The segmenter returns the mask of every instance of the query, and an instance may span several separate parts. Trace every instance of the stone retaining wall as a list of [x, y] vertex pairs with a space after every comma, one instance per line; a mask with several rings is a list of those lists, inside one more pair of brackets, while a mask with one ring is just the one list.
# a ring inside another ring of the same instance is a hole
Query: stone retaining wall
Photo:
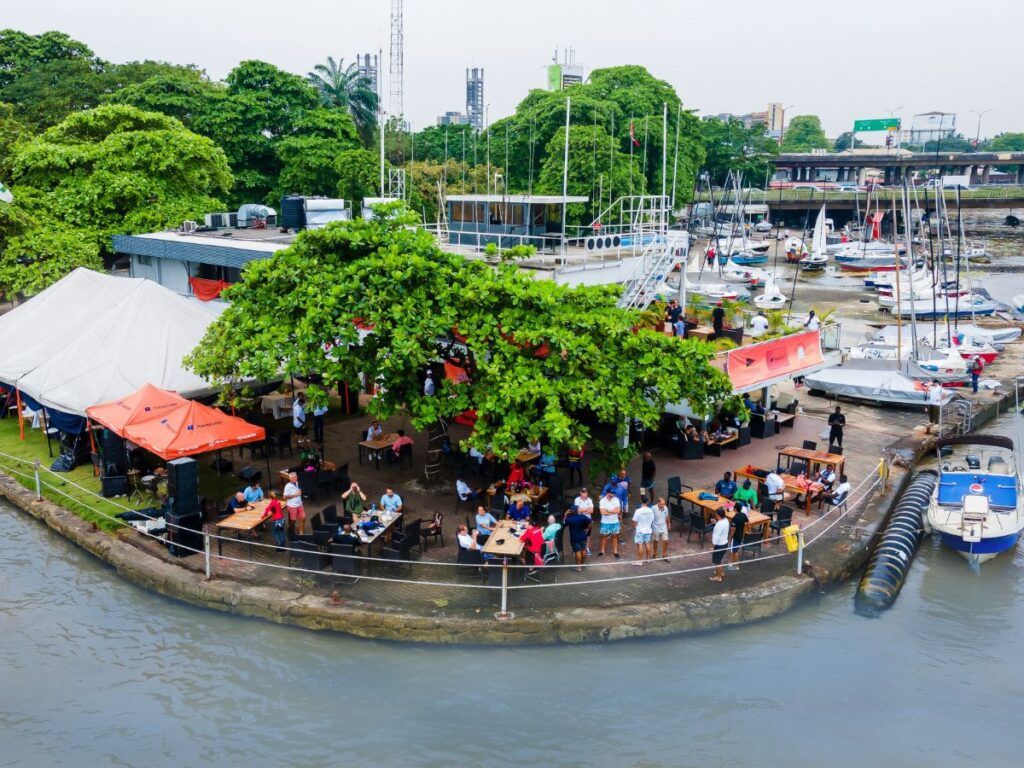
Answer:
[[106, 534], [55, 503], [35, 500], [35, 494], [6, 475], [0, 473], [0, 495], [116, 569], [122, 577], [165, 596], [198, 606], [318, 630], [331, 630], [367, 638], [436, 643], [501, 644], [544, 644], [606, 641], [645, 636], [667, 636], [748, 623], [781, 614], [821, 590], [843, 580], [862, 567], [870, 553], [871, 534], [888, 514], [899, 478], [839, 527], [856, 527], [864, 535], [836, 537], [806, 552], [805, 576], [782, 575], [757, 586], [707, 596], [602, 609], [565, 608], [541, 614], [523, 614], [509, 621], [499, 621], [484, 613], [457, 613], [426, 616], [398, 608], [369, 607], [346, 600], [334, 606], [328, 598], [245, 584], [218, 577], [207, 581], [203, 575], [147, 553], [116, 535]]

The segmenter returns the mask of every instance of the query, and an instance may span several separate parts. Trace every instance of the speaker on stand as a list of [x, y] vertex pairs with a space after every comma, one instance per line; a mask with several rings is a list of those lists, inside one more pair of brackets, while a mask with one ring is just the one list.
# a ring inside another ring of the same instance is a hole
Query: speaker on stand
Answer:
[[192, 458], [171, 460], [167, 465], [168, 475], [168, 503], [164, 514], [167, 525], [167, 539], [169, 552], [172, 556], [184, 557], [203, 550], [203, 537], [202, 533], [203, 519], [199, 504], [198, 473], [198, 465]]

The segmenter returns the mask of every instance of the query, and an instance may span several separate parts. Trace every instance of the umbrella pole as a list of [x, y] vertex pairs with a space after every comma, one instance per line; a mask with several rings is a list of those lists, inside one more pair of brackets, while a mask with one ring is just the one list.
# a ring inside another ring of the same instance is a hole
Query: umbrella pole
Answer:
[[46, 417], [45, 408], [42, 408], [42, 422], [44, 433], [46, 437], [48, 450], [48, 454], [49, 458], [52, 458], [52, 449], [47, 419]]
[[19, 439], [23, 441], [25, 439], [24, 428], [24, 421], [22, 409], [22, 405], [20, 395], [20, 389], [16, 389], [15, 392], [19, 426]]
[[222, 477], [222, 467], [221, 463], [222, 455], [222, 451], [218, 448], [217, 455], [218, 494], [218, 500], [223, 500]]

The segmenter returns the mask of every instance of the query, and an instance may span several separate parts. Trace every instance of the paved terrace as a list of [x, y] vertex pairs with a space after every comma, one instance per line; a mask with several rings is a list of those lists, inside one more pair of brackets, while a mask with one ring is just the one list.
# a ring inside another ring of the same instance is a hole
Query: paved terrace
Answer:
[[[337, 576], [328, 571], [318, 575], [272, 567], [287, 565], [286, 556], [269, 546], [253, 548], [252, 563], [213, 558], [212, 575], [301, 594], [328, 596], [337, 589], [339, 600], [381, 609], [409, 610], [430, 614], [480, 611], [489, 616], [498, 600], [498, 590], [471, 588], [482, 583], [473, 573], [442, 564], [456, 562], [456, 528], [466, 518], [466, 507], [455, 513], [454, 477], [435, 490], [425, 490], [421, 485], [426, 434], [416, 433], [408, 422], [398, 417], [385, 423], [385, 432], [403, 428], [416, 440], [413, 467], [359, 465], [356, 445], [369, 419], [356, 417], [328, 421], [324, 455], [339, 464], [349, 463], [350, 476], [361, 485], [370, 500], [377, 500], [387, 485], [395, 488], [405, 500], [405, 521], [429, 520], [436, 509], [444, 513], [445, 544], [431, 542], [422, 554], [414, 549], [412, 565], [375, 561], [363, 564], [364, 573], [387, 581]], [[744, 561], [739, 571], [729, 571], [723, 584], [710, 583], [708, 570], [652, 577], [658, 574], [710, 566], [710, 542], [701, 549], [695, 536], [688, 544], [685, 526], [676, 520], [670, 532], [669, 562], [656, 561], [639, 568], [628, 564], [634, 553], [631, 530], [624, 528], [621, 560], [593, 556], [583, 574], [568, 568], [542, 568], [539, 583], [516, 589], [521, 580], [512, 579], [512, 606], [517, 614], [569, 607], [607, 607], [667, 601], [750, 587], [795, 568], [794, 556]], [[778, 449], [815, 439], [824, 448], [819, 436], [826, 423], [819, 417], [799, 415], [794, 426], [767, 440], [754, 439], [750, 445], [699, 460], [681, 460], [669, 451], [652, 450], [658, 468], [655, 496], [666, 494], [666, 478], [678, 475], [683, 484], [711, 489], [725, 471], [751, 464], [768, 466], [775, 461]], [[907, 415], [906, 423], [894, 422], [883, 413], [866, 428], [861, 418], [850, 420], [846, 440], [847, 472], [855, 486], [874, 472], [884, 448], [908, 434], [909, 423], [921, 421], [921, 415]], [[203, 570], [201, 554], [174, 561], [161, 545], [130, 530], [128, 540], [155, 555], [194, 570]], [[225, 541], [224, 558], [249, 559], [247, 544], [243, 541]], [[306, 505], [310, 519], [327, 504], [340, 501], [334, 492]], [[857, 514], [831, 529], [826, 541], [848, 534]], [[809, 518], [799, 509], [793, 519], [803, 527], [819, 519], [816, 506]], [[588, 465], [584, 470], [592, 496], [598, 493], [604, 477], [592, 479]], [[762, 547], [764, 556], [785, 552], [782, 542], [771, 542]], [[270, 432], [287, 429], [288, 419], [268, 422]], [[627, 468], [636, 485], [640, 474], [638, 458]], [[275, 472], [289, 463], [288, 456], [270, 459]], [[576, 496], [578, 485], [566, 486], [565, 496]], [[244, 463], [235, 452], [231, 457], [238, 470]], [[259, 541], [269, 545], [270, 537], [264, 533]], [[453, 439], [465, 435], [455, 426]], [[815, 525], [822, 529], [834, 517]]]

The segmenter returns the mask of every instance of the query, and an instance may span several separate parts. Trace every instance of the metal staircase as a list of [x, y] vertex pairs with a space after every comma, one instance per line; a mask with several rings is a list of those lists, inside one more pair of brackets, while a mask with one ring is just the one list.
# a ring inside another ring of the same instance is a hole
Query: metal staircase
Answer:
[[[620, 308], [644, 310], [654, 301], [657, 288], [662, 283], [677, 264], [685, 264], [689, 245], [689, 238], [687, 232], [664, 232], [652, 235], [651, 241], [644, 249], [636, 265], [623, 284], [623, 292], [617, 304]], [[683, 270], [679, 279], [685, 279], [685, 270]]]

